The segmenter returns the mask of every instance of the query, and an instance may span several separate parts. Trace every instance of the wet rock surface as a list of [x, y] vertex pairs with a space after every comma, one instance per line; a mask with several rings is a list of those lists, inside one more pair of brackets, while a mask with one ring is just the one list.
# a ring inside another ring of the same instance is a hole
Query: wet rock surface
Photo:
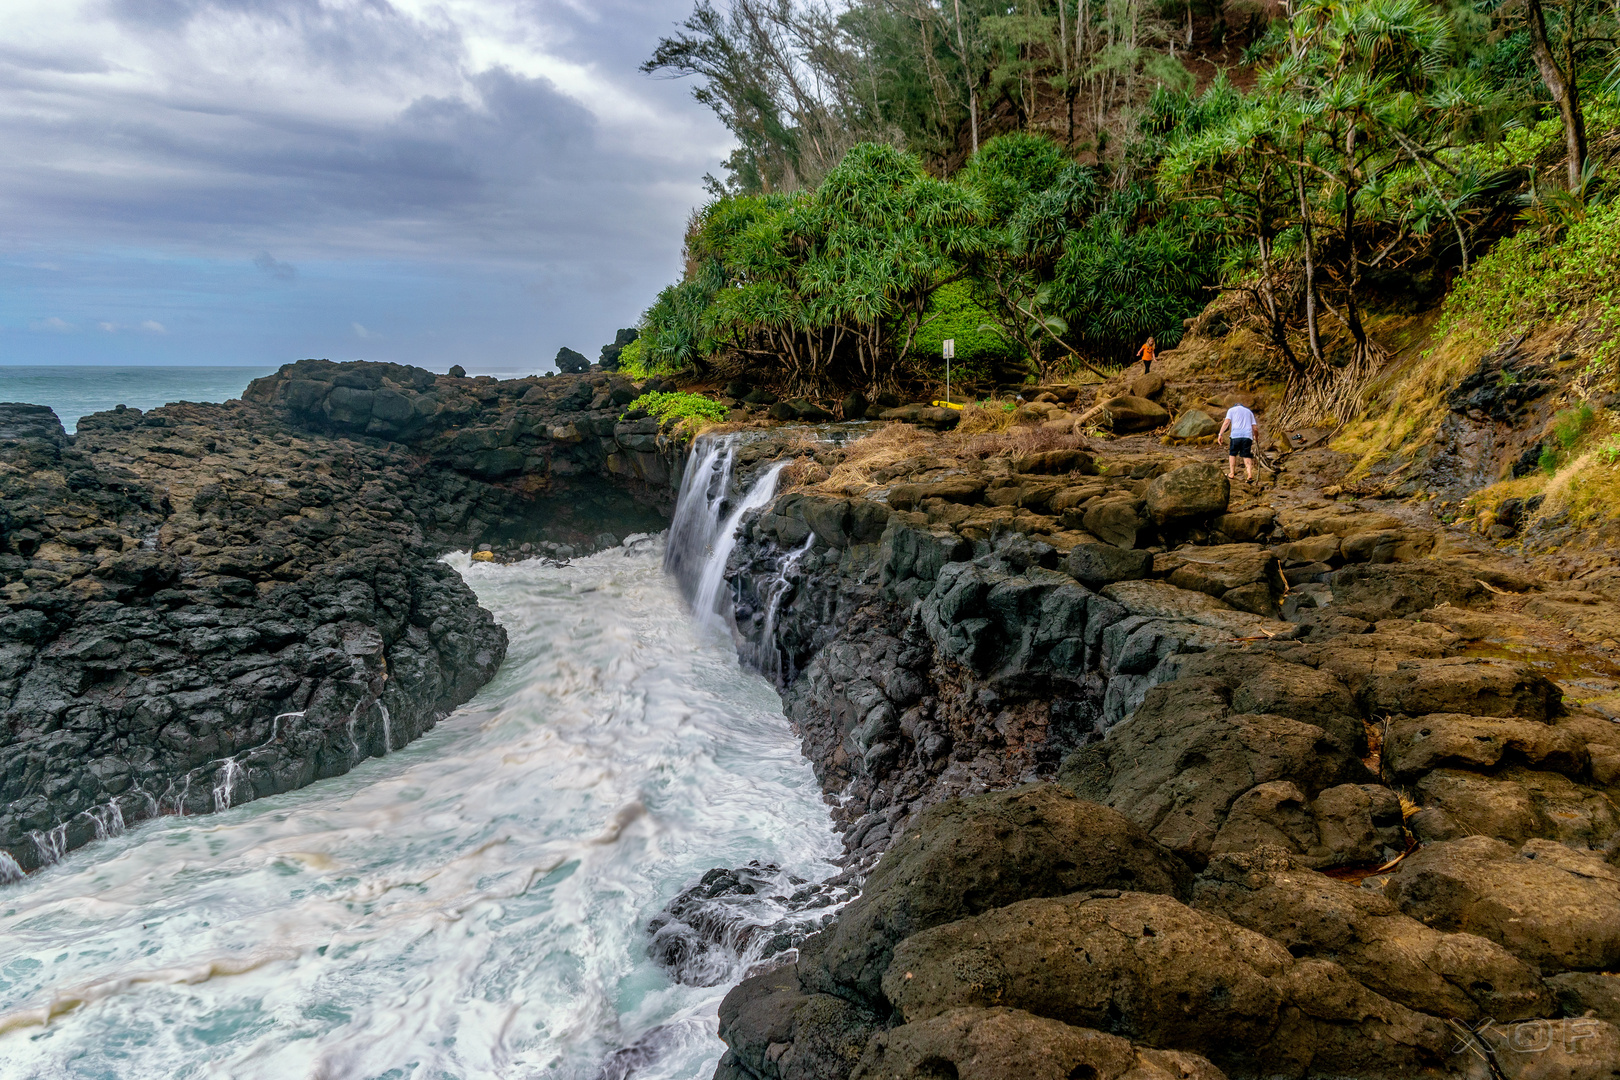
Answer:
[[0, 404], [0, 852], [25, 871], [153, 814], [203, 813], [331, 777], [415, 739], [489, 680], [505, 655], [506, 635], [439, 555], [450, 548], [486, 547], [488, 558], [583, 554], [632, 532], [661, 527], [680, 450], [667, 436], [618, 420], [638, 388], [609, 376], [512, 380], [454, 378], [391, 364], [305, 362], [253, 383], [240, 402], [104, 412], [83, 418], [71, 438], [43, 406]]
[[774, 676], [846, 841], [844, 877], [862, 890], [784, 966], [733, 989], [722, 1012], [723, 1077], [857, 1076], [1611, 1077], [1614, 895], [1620, 675], [1597, 648], [1620, 611], [1601, 574], [1579, 582], [1542, 581], [1404, 510], [1322, 500], [1314, 491], [1203, 483], [1214, 463], [1137, 449], [1127, 440], [1086, 454], [1086, 471], [1021, 473], [1012, 460], [934, 462], [921, 455], [876, 475], [875, 486], [790, 491], [748, 522], [728, 569], [741, 651]]

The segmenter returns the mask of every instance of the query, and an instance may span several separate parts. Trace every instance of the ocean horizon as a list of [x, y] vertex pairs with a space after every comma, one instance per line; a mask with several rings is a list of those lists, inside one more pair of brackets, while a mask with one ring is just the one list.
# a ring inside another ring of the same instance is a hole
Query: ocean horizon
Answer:
[[[275, 373], [281, 365], [224, 365], [0, 364], [0, 402], [18, 402], [48, 406], [54, 410], [68, 433], [73, 433], [80, 418], [123, 405], [144, 410], [180, 401], [221, 402], [239, 397], [252, 380]], [[492, 368], [471, 372], [509, 378], [538, 374], [532, 368]]]

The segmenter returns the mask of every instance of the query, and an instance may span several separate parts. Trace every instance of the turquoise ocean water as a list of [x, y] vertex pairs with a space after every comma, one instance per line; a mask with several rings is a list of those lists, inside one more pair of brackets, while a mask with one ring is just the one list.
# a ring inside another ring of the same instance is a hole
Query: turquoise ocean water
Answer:
[[74, 431], [79, 417], [123, 405], [143, 410], [178, 401], [219, 402], [238, 397], [252, 380], [273, 373], [275, 366], [145, 366], [60, 365], [38, 366], [0, 365], [0, 402], [22, 402], [45, 405], [54, 409], [67, 431]]

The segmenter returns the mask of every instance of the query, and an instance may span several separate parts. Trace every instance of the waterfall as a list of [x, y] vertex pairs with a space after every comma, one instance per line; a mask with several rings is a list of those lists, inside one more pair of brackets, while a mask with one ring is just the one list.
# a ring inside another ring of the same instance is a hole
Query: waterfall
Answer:
[[14, 858], [6, 850], [0, 849], [0, 885], [11, 884], [23, 880], [26, 875]]
[[384, 756], [392, 751], [391, 716], [386, 705], [379, 698], [377, 705], [381, 715], [383, 736], [383, 742]]
[[106, 804], [92, 808], [83, 812], [92, 821], [97, 841], [120, 835], [125, 831], [126, 825], [121, 808], [116, 798]]
[[736, 543], [738, 527], [746, 513], [764, 507], [774, 498], [778, 477], [786, 463], [777, 463], [768, 468], [734, 505], [730, 494], [737, 448], [735, 435], [712, 440], [700, 438], [682, 482], [666, 548], [665, 567], [680, 584], [699, 623], [730, 627], [730, 614], [720, 610], [720, 594], [725, 585], [726, 564]]
[[665, 570], [675, 578], [688, 598], [692, 598], [719, 525], [721, 512], [729, 493], [736, 446], [735, 435], [715, 439], [704, 435], [698, 439], [682, 479], [675, 512], [668, 533], [665, 555]]
[[768, 505], [774, 497], [779, 474], [786, 467], [786, 463], [778, 463], [771, 466], [753, 485], [716, 531], [710, 552], [704, 563], [692, 604], [694, 614], [701, 623], [730, 627], [732, 620], [730, 611], [720, 611], [720, 594], [725, 585], [726, 565], [736, 543], [738, 527], [745, 513]]

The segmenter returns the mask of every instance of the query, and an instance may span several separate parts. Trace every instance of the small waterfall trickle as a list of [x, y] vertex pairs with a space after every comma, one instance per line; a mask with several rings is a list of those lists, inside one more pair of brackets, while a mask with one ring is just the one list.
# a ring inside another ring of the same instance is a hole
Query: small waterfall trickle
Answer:
[[25, 873], [17, 862], [7, 851], [0, 849], [0, 885], [12, 884], [24, 879]]
[[36, 830], [30, 831], [29, 835], [36, 848], [42, 866], [53, 865], [65, 857], [67, 846], [67, 824], [63, 823], [46, 832]]
[[95, 839], [102, 840], [121, 835], [125, 831], [126, 827], [122, 809], [117, 800], [113, 799], [107, 803], [82, 812], [91, 820], [95, 833]]
[[811, 534], [800, 547], [784, 554], [774, 574], [757, 582], [764, 617], [757, 638], [742, 643], [739, 648], [745, 662], [781, 688], [794, 677], [776, 643], [776, 625], [784, 604], [788, 602], [799, 582], [799, 563], [814, 545], [815, 537]]
[[226, 758], [222, 764], [218, 783], [213, 786], [212, 790], [215, 812], [230, 809], [233, 804], [234, 789], [244, 777], [244, 771], [240, 763], [234, 758]]
[[779, 462], [769, 467], [734, 504], [730, 493], [737, 447], [735, 435], [713, 440], [700, 440], [682, 482], [666, 548], [665, 568], [680, 584], [699, 623], [728, 627], [732, 624], [729, 612], [721, 612], [720, 595], [725, 585], [726, 564], [736, 544], [738, 527], [746, 513], [766, 506], [775, 496], [778, 478], [787, 463]]
[[377, 705], [381, 715], [383, 738], [383, 748], [384, 756], [392, 751], [391, 716], [386, 705], [379, 698]]

